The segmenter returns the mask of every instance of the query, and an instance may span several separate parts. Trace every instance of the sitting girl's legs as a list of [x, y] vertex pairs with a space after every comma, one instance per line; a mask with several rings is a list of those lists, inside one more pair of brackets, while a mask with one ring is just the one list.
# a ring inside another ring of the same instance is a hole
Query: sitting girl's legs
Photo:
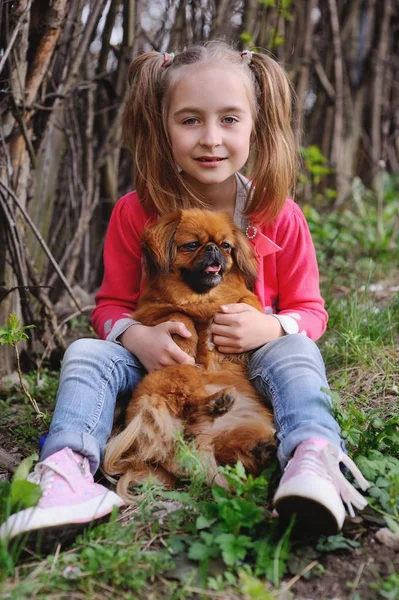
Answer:
[[67, 349], [63, 361], [55, 410], [52, 420], [49, 433], [41, 453], [41, 461], [66, 446], [89, 458], [91, 472], [96, 473], [102, 459], [104, 449], [112, 430], [116, 399], [118, 394], [132, 392], [145, 373], [142, 365], [133, 355], [119, 344], [96, 339], [79, 339]]
[[27, 479], [42, 486], [42, 496], [37, 507], [24, 510], [12, 515], [0, 528], [0, 537], [14, 537], [21, 533], [56, 528], [58, 536], [70, 531], [73, 535], [80, 526], [109, 514], [115, 506], [122, 506], [123, 500], [102, 485], [94, 483], [93, 475], [100, 465], [106, 443], [111, 433], [116, 399], [119, 393], [131, 393], [145, 373], [142, 365], [132, 354], [120, 345], [96, 339], [82, 339], [75, 342], [67, 349], [63, 361], [55, 410], [49, 433], [41, 453], [40, 461]]
[[354, 464], [342, 451], [344, 447], [340, 434], [340, 429], [332, 414], [330, 396], [321, 388], [328, 388], [323, 360], [316, 344], [304, 335], [291, 334], [269, 343], [253, 353], [249, 363], [249, 376], [260, 393], [271, 402], [273, 407], [278, 441], [278, 458], [281, 466], [285, 471], [273, 501], [279, 514], [286, 519], [295, 513], [299, 522], [307, 528], [327, 533], [339, 530], [343, 524], [345, 513], [343, 499], [352, 515], [351, 502], [358, 508], [364, 508], [366, 501], [343, 476], [338, 465], [343, 461], [354, 473], [363, 490], [367, 488], [367, 483]]

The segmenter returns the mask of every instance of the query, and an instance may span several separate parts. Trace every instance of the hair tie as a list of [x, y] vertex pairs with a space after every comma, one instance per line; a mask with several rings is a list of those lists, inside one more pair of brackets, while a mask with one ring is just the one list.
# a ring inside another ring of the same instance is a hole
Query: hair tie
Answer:
[[241, 52], [241, 58], [249, 65], [251, 64], [252, 60], [253, 52], [248, 50], [244, 50], [246, 51]]
[[165, 52], [163, 55], [164, 59], [162, 64], [162, 68], [166, 68], [171, 65], [175, 57], [175, 53], [169, 53]]

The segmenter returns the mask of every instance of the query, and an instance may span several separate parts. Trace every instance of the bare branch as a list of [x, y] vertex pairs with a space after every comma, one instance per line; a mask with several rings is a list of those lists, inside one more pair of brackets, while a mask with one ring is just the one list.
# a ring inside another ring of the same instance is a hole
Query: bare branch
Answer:
[[338, 194], [336, 202], [337, 207], [344, 201], [344, 187], [345, 183], [340, 175], [340, 171], [338, 163], [338, 158], [342, 152], [343, 136], [344, 107], [343, 100], [344, 86], [343, 77], [343, 62], [340, 35], [340, 28], [336, 0], [328, 0], [330, 12], [330, 17], [333, 40], [334, 56], [335, 86], [336, 90], [335, 103], [335, 110], [334, 131], [331, 154], [331, 161], [337, 168], [337, 180]]
[[313, 18], [313, 12], [317, 5], [319, 0], [308, 0], [307, 7], [305, 33], [304, 40], [299, 81], [297, 87], [297, 110], [296, 115], [298, 132], [302, 132], [304, 106], [305, 102], [309, 78], [310, 63], [312, 52], [312, 37], [314, 25]]
[[31, 9], [32, 0], [29, 1], [25, 9], [21, 13], [14, 29], [7, 47], [3, 54], [3, 55], [0, 61], [0, 75], [6, 62], [9, 54], [13, 46], [26, 15]]
[[20, 210], [25, 220], [26, 221], [54, 267], [77, 308], [80, 310], [79, 304], [74, 295], [72, 289], [53, 256], [46, 243], [24, 207], [20, 203], [18, 199], [12, 190], [0, 180], [0, 185], [3, 189], [5, 193], [9, 195]]

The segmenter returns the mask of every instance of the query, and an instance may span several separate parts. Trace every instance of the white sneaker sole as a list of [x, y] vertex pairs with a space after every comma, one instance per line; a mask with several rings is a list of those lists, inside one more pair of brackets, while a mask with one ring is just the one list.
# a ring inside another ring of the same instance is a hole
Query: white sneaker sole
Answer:
[[293, 514], [297, 514], [297, 520], [301, 527], [328, 533], [333, 533], [341, 530], [345, 519], [345, 507], [334, 485], [327, 480], [309, 476], [294, 477], [279, 486], [273, 501], [277, 513], [285, 520], [289, 519]]
[[110, 513], [114, 507], [122, 507], [125, 503], [118, 495], [109, 490], [106, 494], [92, 498], [88, 501], [78, 505], [58, 506], [43, 509], [39, 507], [33, 507], [18, 512], [10, 516], [0, 527], [0, 539], [8, 539], [10, 540], [18, 535], [34, 531], [66, 525], [75, 525], [88, 523], [95, 520], [100, 519]]

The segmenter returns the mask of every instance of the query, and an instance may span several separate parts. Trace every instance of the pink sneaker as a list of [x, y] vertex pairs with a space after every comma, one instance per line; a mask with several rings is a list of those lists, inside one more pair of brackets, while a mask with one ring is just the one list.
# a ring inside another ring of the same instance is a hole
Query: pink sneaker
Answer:
[[66, 541], [73, 537], [88, 524], [109, 514], [115, 506], [120, 507], [125, 503], [118, 495], [101, 485], [94, 483], [93, 477], [90, 471], [88, 459], [68, 448], [64, 448], [38, 463], [27, 479], [33, 483], [39, 484], [42, 489], [42, 495], [37, 506], [25, 509], [12, 515], [0, 526], [0, 538], [12, 539], [18, 535], [32, 532], [45, 533], [46, 542], [52, 529], [55, 541]]
[[357, 509], [363, 509], [367, 504], [366, 499], [353, 487], [340, 470], [339, 466], [341, 462], [351, 471], [362, 490], [366, 490], [370, 485], [363, 476], [352, 460], [338, 448], [321, 438], [313, 438], [300, 444], [296, 449], [292, 459], [288, 463], [273, 500], [275, 508], [278, 514], [284, 521], [289, 520], [292, 515], [296, 513], [296, 524], [302, 529], [328, 535], [338, 532], [342, 528], [345, 517], [345, 503], [350, 516], [354, 516], [353, 504]]

